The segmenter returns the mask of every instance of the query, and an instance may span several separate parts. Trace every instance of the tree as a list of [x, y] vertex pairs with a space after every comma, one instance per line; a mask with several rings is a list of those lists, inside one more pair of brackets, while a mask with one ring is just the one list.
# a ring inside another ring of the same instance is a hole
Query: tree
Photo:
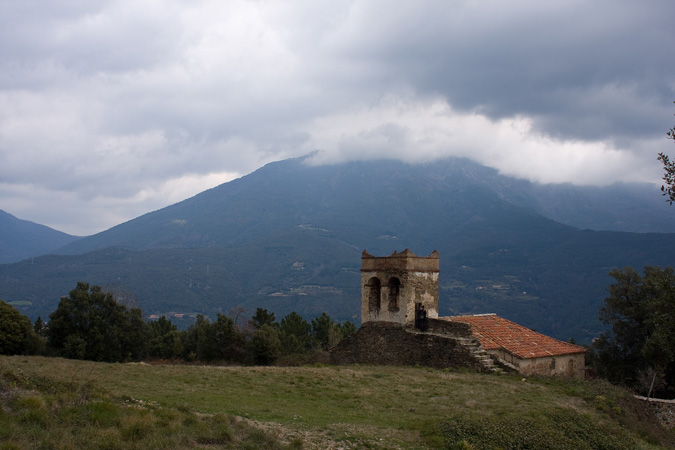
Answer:
[[185, 333], [184, 346], [184, 351], [188, 359], [196, 359], [207, 362], [222, 360], [242, 362], [245, 358], [244, 337], [239, 331], [235, 325], [234, 320], [225, 315], [218, 313], [216, 321], [212, 323], [204, 315], [198, 315], [195, 323], [191, 325]]
[[616, 269], [609, 274], [617, 281], [608, 288], [609, 294], [600, 312], [600, 318], [605, 323], [611, 325], [611, 329], [601, 335], [594, 345], [596, 356], [595, 362], [598, 373], [613, 382], [635, 387], [639, 385], [640, 374], [651, 370], [663, 374], [667, 389], [675, 388], [675, 275], [672, 268], [661, 269], [654, 266], [645, 266], [644, 276], [640, 276], [633, 268]]
[[220, 358], [220, 354], [215, 337], [215, 327], [212, 327], [209, 319], [205, 316], [200, 314], [196, 317], [196, 321], [185, 331], [183, 346], [186, 358], [209, 362]]
[[260, 328], [266, 324], [274, 327], [278, 327], [278, 323], [276, 321], [276, 317], [274, 313], [270, 313], [265, 309], [258, 307], [255, 314], [251, 319], [250, 322], [252, 326], [256, 329]]
[[47, 329], [46, 325], [45, 324], [39, 315], [34, 324], [34, 330], [39, 336], [46, 337]]
[[253, 333], [249, 346], [251, 354], [255, 364], [264, 365], [269, 365], [275, 362], [281, 354], [281, 342], [278, 329], [268, 324], [264, 324]]
[[311, 346], [311, 325], [296, 312], [292, 312], [280, 320], [280, 337], [282, 345], [282, 350], [285, 355], [297, 354], [306, 352]]
[[351, 335], [356, 333], [356, 328], [350, 321], [346, 321], [342, 324], [337, 323], [330, 321], [328, 328], [328, 336], [327, 345], [323, 347], [329, 349], [334, 347], [338, 345], [342, 340]]
[[312, 337], [315, 344], [321, 346], [325, 351], [334, 343], [335, 339], [331, 339], [335, 332], [335, 324], [324, 311], [320, 316], [312, 320]]
[[235, 320], [223, 314], [218, 313], [216, 321], [213, 325], [216, 344], [219, 350], [221, 359], [231, 361], [242, 362], [245, 358], [246, 351], [245, 348], [245, 339], [243, 335], [235, 324]]
[[57, 308], [50, 316], [47, 333], [49, 347], [62, 356], [79, 359], [113, 362], [141, 359], [145, 354], [150, 335], [149, 326], [143, 321], [141, 311], [136, 308], [130, 310], [116, 302], [111, 294], [103, 292], [100, 286], [91, 286], [87, 283], [79, 282], [74, 290], [70, 292], [68, 297], [62, 297]]
[[150, 322], [151, 336], [148, 353], [150, 357], [165, 359], [170, 359], [182, 356], [183, 350], [180, 333], [175, 325], [165, 317], [162, 316], [157, 320]]
[[[657, 159], [663, 163], [664, 167], [664, 175], [662, 179], [664, 180], [665, 184], [661, 186], [662, 195], [667, 197], [667, 201], [671, 206], [675, 200], [675, 161], [670, 161], [668, 156], [663, 153], [659, 153]], [[675, 140], [675, 125], [666, 134], [668, 139]]]
[[21, 354], [31, 354], [35, 352], [38, 338], [28, 317], [23, 315], [11, 305], [0, 300], [0, 354], [8, 355]]

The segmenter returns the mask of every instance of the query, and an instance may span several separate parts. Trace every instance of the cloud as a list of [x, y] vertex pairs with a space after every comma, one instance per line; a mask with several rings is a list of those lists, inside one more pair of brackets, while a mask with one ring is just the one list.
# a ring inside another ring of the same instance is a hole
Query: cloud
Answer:
[[574, 179], [578, 184], [595, 185], [611, 184], [617, 181], [638, 182], [653, 178], [654, 170], [635, 170], [641, 164], [635, 154], [614, 148], [602, 142], [575, 140], [561, 140], [533, 131], [533, 120], [521, 116], [493, 121], [484, 115], [460, 113], [452, 109], [444, 99], [416, 104], [410, 100], [401, 100], [389, 98], [378, 105], [347, 112], [341, 115], [317, 119], [309, 128], [315, 130], [307, 146], [322, 149], [309, 159], [309, 164], [325, 164], [356, 160], [394, 158], [413, 163], [431, 161], [448, 156], [467, 157], [499, 170], [504, 174], [543, 183], [564, 183]]
[[[669, 149], [664, 132], [672, 126], [675, 61], [668, 57], [675, 33], [669, 21], [675, 11], [672, 1], [541, 1], [486, 2], [423, 0], [419, 2], [349, 1], [248, 1], [108, 0], [47, 3], [0, 1], [0, 157], [1, 207], [18, 216], [77, 234], [96, 232], [196, 193], [210, 185], [253, 170], [268, 162], [320, 150], [314, 163], [392, 157], [415, 163], [453, 155], [470, 157], [508, 174], [539, 181], [605, 184], [614, 181], [656, 181], [660, 176], [655, 154]], [[93, 215], [83, 220], [68, 201]]]

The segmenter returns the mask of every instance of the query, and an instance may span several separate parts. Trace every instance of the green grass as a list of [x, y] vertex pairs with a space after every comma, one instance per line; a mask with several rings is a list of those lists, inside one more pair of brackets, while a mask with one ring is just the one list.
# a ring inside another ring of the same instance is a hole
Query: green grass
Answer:
[[0, 448], [198, 448], [216, 445], [226, 448], [326, 448], [331, 443], [348, 448], [505, 448], [659, 448], [675, 445], [673, 433], [649, 421], [639, 403], [627, 392], [602, 382], [583, 382], [541, 378], [522, 381], [521, 377], [407, 367], [343, 366], [301, 367], [232, 367], [130, 364], [110, 364], [37, 357], [0, 357], [0, 431]]

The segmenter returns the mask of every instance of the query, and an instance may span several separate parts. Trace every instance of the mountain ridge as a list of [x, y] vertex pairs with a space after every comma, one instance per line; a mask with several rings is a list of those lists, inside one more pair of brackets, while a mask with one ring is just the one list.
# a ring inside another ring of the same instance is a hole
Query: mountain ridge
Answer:
[[46, 254], [81, 238], [78, 236], [73, 236], [40, 224], [18, 218], [7, 212], [0, 210], [0, 264], [16, 262], [21, 260]]
[[55, 255], [0, 267], [0, 299], [31, 302], [22, 310], [34, 318], [54, 310], [57, 301], [80, 281], [132, 290], [146, 314], [163, 314], [174, 311], [212, 315], [240, 307], [252, 311], [261, 306], [282, 316], [293, 310], [307, 317], [315, 317], [325, 310], [334, 319], [360, 321], [360, 254], [366, 248], [372, 255], [387, 255], [407, 248], [421, 256], [440, 251], [440, 314], [493, 313], [567, 341], [572, 336], [579, 342], [589, 341], [603, 328], [596, 316], [611, 280], [607, 273], [617, 266], [672, 265], [675, 236], [671, 234], [584, 230], [560, 223], [507, 200], [503, 192], [494, 189], [497, 172], [460, 159], [431, 164], [411, 165], [394, 161], [353, 162], [330, 166], [308, 166], [298, 159], [270, 164], [251, 174], [64, 247]]
[[[657, 232], [675, 232], [675, 212], [660, 200], [657, 189], [650, 185], [627, 185], [619, 183], [609, 187], [580, 187], [569, 185], [543, 185], [500, 175], [494, 170], [463, 159], [442, 160], [442, 169], [459, 164], [459, 170], [467, 179], [474, 182], [472, 188], [478, 187], [494, 192], [507, 202], [560, 223], [578, 228], [602, 231]], [[212, 188], [185, 200], [139, 217], [59, 249], [63, 253], [70, 254], [113, 246], [123, 246], [136, 249], [207, 245], [222, 245], [246, 236], [247, 231], [237, 230], [238, 236], [221, 236], [209, 242], [196, 234], [179, 242], [169, 240], [159, 243], [146, 233], [138, 235], [136, 241], [128, 242], [111, 240], [111, 236], [123, 236], [129, 226], [143, 223], [151, 229], [158, 226], [181, 228], [188, 224], [184, 216], [190, 216], [190, 209], [195, 210], [198, 204], [213, 201], [223, 202], [246, 191], [250, 202], [259, 202], [259, 195], [270, 195], [262, 188], [266, 185], [254, 186], [262, 179], [268, 186], [271, 181], [264, 178], [269, 174], [279, 177], [285, 173], [289, 176], [292, 169], [301, 166], [306, 158], [297, 158], [268, 164], [248, 175]], [[632, 212], [611, 215], [606, 211], [612, 209], [612, 205], [606, 205], [598, 215], [591, 216], [592, 212], [613, 197], [624, 203], [629, 203]], [[400, 167], [417, 168], [424, 171], [434, 167], [438, 174], [438, 163], [409, 165], [401, 162], [385, 160], [369, 164]], [[310, 167], [314, 171], [329, 173], [336, 167], [349, 167], [368, 163], [359, 162]], [[575, 216], [568, 212], [574, 209], [574, 201], [563, 199], [568, 194], [575, 199], [582, 198], [585, 208]], [[247, 212], [243, 207], [231, 212], [245, 218]], [[213, 214], [201, 213], [200, 220], [213, 220]], [[628, 216], [636, 221], [626, 224]], [[356, 195], [369, 195], [362, 192], [352, 192]], [[495, 189], [495, 185], [506, 186], [502, 189]], [[468, 187], [459, 185], [455, 188], [464, 189]], [[283, 197], [275, 200], [283, 203]], [[99, 240], [101, 244], [90, 244]], [[165, 219], [161, 224], [157, 219]], [[628, 195], [632, 201], [625, 200]]]

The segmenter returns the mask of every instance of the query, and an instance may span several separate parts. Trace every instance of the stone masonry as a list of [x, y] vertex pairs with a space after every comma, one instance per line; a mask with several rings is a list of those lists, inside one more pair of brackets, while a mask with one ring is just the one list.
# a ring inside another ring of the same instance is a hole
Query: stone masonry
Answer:
[[419, 257], [413, 254], [409, 249], [399, 253], [395, 252], [387, 257], [377, 257], [370, 255], [366, 250], [362, 254], [362, 262], [361, 277], [362, 287], [361, 318], [362, 324], [373, 321], [398, 323], [403, 325], [414, 323], [416, 310], [423, 304], [427, 312], [427, 318], [438, 318], [438, 291], [439, 257], [438, 252], [434, 251], [429, 257]]
[[469, 327], [456, 326], [443, 332], [434, 328], [435, 323], [442, 327], [448, 323], [432, 319], [430, 323], [430, 329], [426, 332], [420, 332], [409, 326], [386, 322], [367, 322], [353, 335], [343, 341], [331, 351], [331, 364], [415, 365], [427, 366], [439, 368], [456, 368], [465, 367], [484, 372], [490, 372], [496, 370], [492, 360], [471, 335]]
[[[344, 340], [335, 348], [331, 350], [331, 363], [336, 364], [421, 365], [441, 368], [450, 367], [455, 368], [466, 367], [485, 372], [500, 370], [472, 334], [470, 325], [438, 320], [438, 291], [439, 255], [435, 250], [429, 257], [418, 257], [407, 249], [400, 253], [395, 252], [387, 257], [375, 257], [364, 251], [362, 255], [361, 279], [362, 283], [362, 325], [356, 334]], [[427, 329], [423, 332], [414, 327], [420, 306], [424, 306], [427, 314]]]

